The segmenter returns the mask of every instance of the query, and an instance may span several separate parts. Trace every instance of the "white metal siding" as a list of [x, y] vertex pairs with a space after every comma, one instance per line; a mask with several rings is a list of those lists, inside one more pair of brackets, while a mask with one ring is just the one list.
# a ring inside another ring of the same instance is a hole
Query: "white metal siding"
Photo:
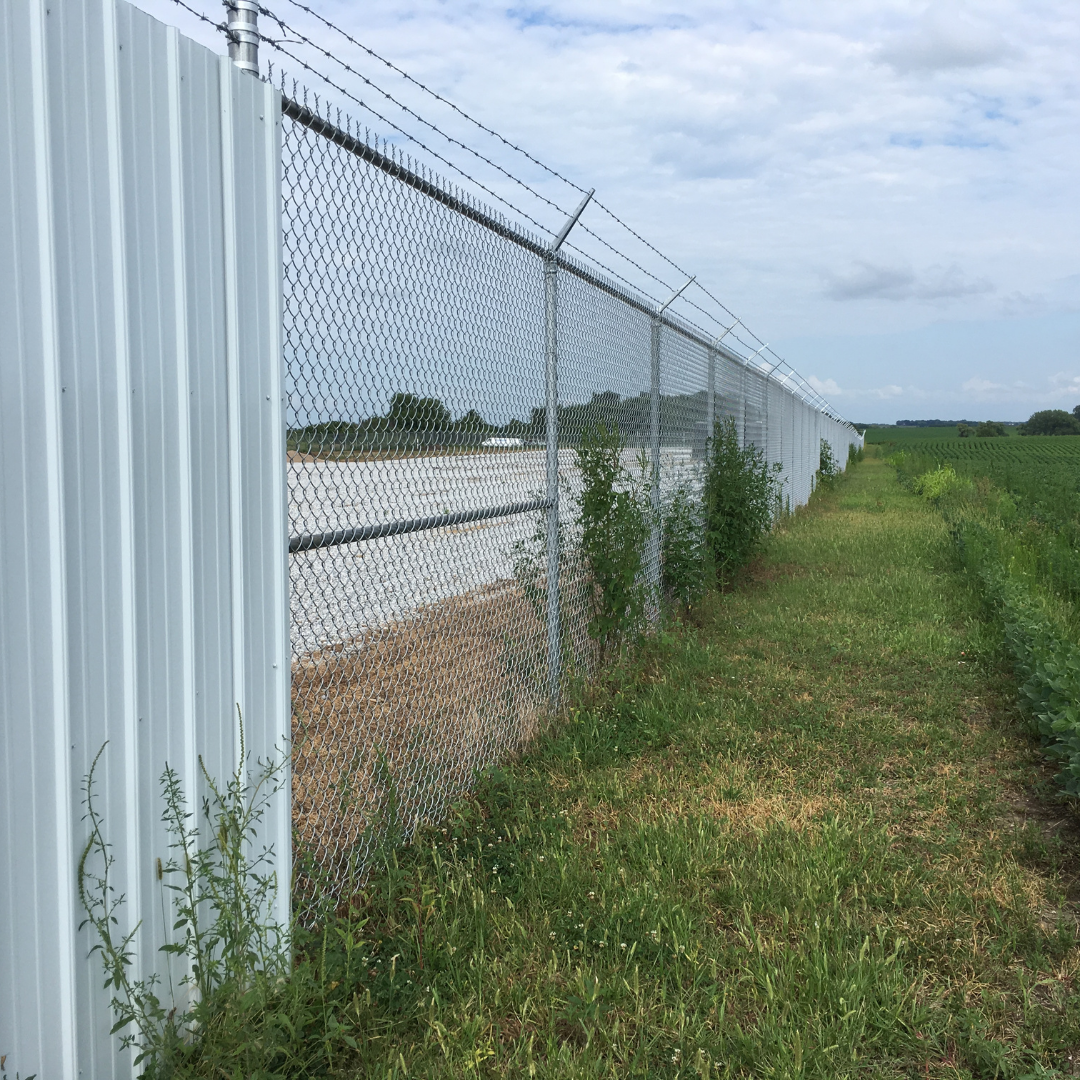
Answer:
[[[265, 756], [289, 734], [288, 625], [280, 311], [280, 100], [271, 88], [120, 0], [9, 0], [0, 7], [0, 506], [0, 818], [0, 1046], [8, 1072], [50, 1077], [131, 1075], [131, 1061], [117, 1054], [98, 958], [91, 959], [75, 889], [75, 865], [85, 839], [80, 787], [94, 755], [105, 741], [98, 791], [129, 926], [142, 919], [138, 948], [142, 974], [161, 966], [162, 913], [154, 860], [166, 855], [157, 782], [167, 760], [196, 797], [198, 754], [218, 776], [231, 771], [238, 758], [236, 705], [242, 705], [250, 748]], [[266, 836], [279, 854], [279, 918], [287, 918], [290, 836], [288, 791], [277, 799]]]

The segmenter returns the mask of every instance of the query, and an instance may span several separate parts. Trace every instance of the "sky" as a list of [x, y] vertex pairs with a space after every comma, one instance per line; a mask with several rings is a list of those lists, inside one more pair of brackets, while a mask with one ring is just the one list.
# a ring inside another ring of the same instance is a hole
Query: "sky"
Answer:
[[[317, 12], [581, 188], [596, 187], [599, 200], [681, 268], [676, 270], [594, 205], [581, 219], [637, 266], [578, 231], [572, 237], [584, 250], [661, 299], [693, 273], [723, 308], [694, 285], [684, 295], [724, 326], [737, 317], [804, 376], [839, 412], [858, 423], [924, 418], [1021, 420], [1037, 409], [1080, 405], [1080, 138], [1080, 25], [1074, 0], [989, 0], [929, 4], [892, 0], [666, 3], [637, 0], [503, 4], [445, 0], [308, 0]], [[478, 194], [514, 218], [499, 197], [554, 231], [581, 193], [483, 132], [314, 19], [291, 0], [269, 0], [287, 30], [263, 16], [260, 27], [293, 55], [263, 46], [263, 68], [268, 60], [466, 188], [455, 165], [491, 191]], [[223, 52], [222, 36], [168, 0], [137, 0], [137, 5]], [[399, 110], [376, 86], [557, 204], [554, 210], [500, 172]], [[223, 14], [213, 0], [187, 0], [218, 22]], [[682, 306], [684, 314], [711, 327], [702, 311]]]

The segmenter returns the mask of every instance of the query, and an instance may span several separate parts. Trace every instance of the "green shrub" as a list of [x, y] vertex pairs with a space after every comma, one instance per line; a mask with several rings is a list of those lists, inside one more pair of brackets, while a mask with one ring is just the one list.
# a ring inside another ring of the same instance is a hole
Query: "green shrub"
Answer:
[[643, 576], [645, 547], [650, 531], [647, 483], [636, 479], [622, 464], [624, 448], [618, 427], [600, 423], [587, 427], [575, 452], [581, 476], [581, 490], [577, 498], [580, 515], [582, 557], [593, 582], [596, 602], [588, 633], [606, 647], [616, 647], [642, 627], [650, 592]]
[[719, 580], [724, 581], [748, 562], [763, 543], [771, 527], [780, 491], [780, 463], [770, 466], [761, 450], [752, 445], [742, 449], [734, 421], [729, 418], [715, 425], [706, 465], [703, 496], [706, 545], [711, 566]]
[[708, 575], [704, 525], [701, 502], [687, 486], [679, 486], [667, 501], [664, 508], [661, 557], [662, 585], [665, 598], [672, 605], [688, 608], [700, 598], [706, 587]]
[[119, 928], [125, 899], [112, 885], [113, 858], [96, 798], [94, 775], [106, 746], [100, 749], [83, 784], [83, 803], [91, 831], [78, 865], [77, 882], [81, 902], [105, 970], [105, 986], [112, 991], [113, 1031], [121, 1035], [121, 1048], [131, 1048], [145, 1078], [259, 1077], [264, 1079], [324, 1076], [337, 1057], [356, 1046], [343, 1013], [350, 1003], [335, 999], [323, 965], [293, 955], [295, 950], [325, 959], [329, 933], [336, 963], [350, 964], [359, 943], [353, 932], [360, 924], [345, 927], [324, 917], [322, 933], [276, 924], [271, 915], [276, 891], [291, 884], [275, 879], [272, 849], [259, 848], [257, 835], [270, 801], [286, 779], [287, 755], [251, 767], [241, 741], [241, 764], [221, 787], [199, 762], [210, 794], [203, 800], [201, 826], [195, 825], [176, 772], [167, 765], [160, 780], [170, 855], [157, 863], [162, 915], [171, 907], [169, 942], [161, 948], [167, 968], [177, 961], [181, 976], [133, 978], [138, 925], [125, 934]]
[[999, 422], [984, 421], [979, 423], [976, 432], [976, 437], [1002, 437], [1007, 435], [1005, 425]]
[[938, 501], [948, 495], [969, 487], [970, 483], [958, 475], [950, 463], [937, 467], [916, 477], [911, 485], [914, 492], [932, 501]]
[[818, 479], [819, 483], [829, 486], [841, 472], [840, 466], [833, 452], [831, 444], [825, 439], [820, 439]]

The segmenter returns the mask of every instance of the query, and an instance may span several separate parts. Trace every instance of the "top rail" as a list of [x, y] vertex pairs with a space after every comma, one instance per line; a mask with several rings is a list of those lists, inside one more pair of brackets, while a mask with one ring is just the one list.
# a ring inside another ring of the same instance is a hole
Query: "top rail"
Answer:
[[[282, 94], [282, 110], [284, 115], [411, 188], [504, 239], [542, 259], [553, 257], [547, 246], [513, 226], [445, 190], [425, 177], [407, 168], [404, 164], [337, 126], [310, 108]], [[563, 270], [650, 318], [658, 317], [656, 305], [563, 254], [558, 252], [554, 257]], [[705, 333], [661, 312], [660, 323], [681, 336], [767, 379], [772, 377], [779, 364], [769, 369], [754, 366], [744, 357]], [[819, 395], [806, 386], [808, 402]], [[827, 408], [822, 410], [842, 422], [847, 422]]]

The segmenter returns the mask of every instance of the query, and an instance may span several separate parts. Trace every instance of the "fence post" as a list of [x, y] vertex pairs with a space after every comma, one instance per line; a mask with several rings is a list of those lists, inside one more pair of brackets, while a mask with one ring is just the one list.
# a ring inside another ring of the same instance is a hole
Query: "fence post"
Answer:
[[227, 12], [226, 32], [228, 39], [228, 50], [230, 59], [240, 69], [259, 77], [259, 49], [260, 35], [258, 29], [258, 17], [260, 6], [255, 0], [226, 0]]
[[651, 323], [650, 438], [651, 481], [650, 486], [650, 506], [651, 514], [649, 548], [646, 569], [646, 580], [660, 593], [660, 555], [661, 539], [659, 482], [660, 478], [659, 452], [660, 448], [660, 350], [662, 321], [661, 314], [657, 313]]
[[708, 387], [707, 410], [707, 440], [706, 445], [707, 449], [714, 435], [715, 421], [715, 373], [717, 350], [719, 345], [728, 334], [732, 332], [741, 320], [736, 319], [734, 323], [729, 327], [710, 344], [708, 352]]
[[546, 550], [547, 619], [549, 706], [553, 714], [558, 709], [562, 670], [561, 616], [560, 611], [560, 551], [558, 424], [558, 251], [595, 192], [591, 189], [554, 239], [544, 258], [545, 310], [545, 402], [546, 434], [546, 499], [547, 503]]
[[559, 591], [559, 477], [558, 432], [557, 331], [557, 294], [558, 270], [556, 257], [552, 254], [544, 259], [545, 306], [545, 403], [546, 425], [546, 493], [547, 503], [546, 544], [547, 624], [549, 696], [552, 712], [557, 709], [561, 679], [561, 637]]

